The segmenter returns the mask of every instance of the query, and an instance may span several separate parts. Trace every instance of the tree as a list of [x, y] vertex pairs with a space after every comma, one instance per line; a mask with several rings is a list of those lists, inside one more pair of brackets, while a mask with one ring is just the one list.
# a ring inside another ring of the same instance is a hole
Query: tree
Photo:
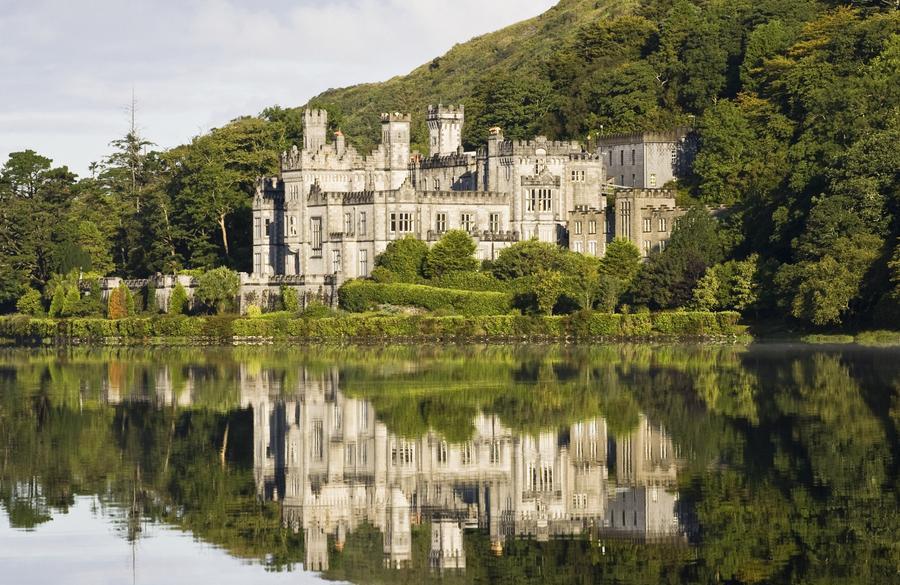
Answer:
[[38, 317], [44, 314], [44, 310], [41, 293], [33, 288], [29, 288], [20, 298], [17, 303], [16, 307], [19, 313], [35, 317]]
[[425, 275], [430, 278], [437, 278], [455, 272], [474, 272], [478, 267], [478, 262], [474, 256], [476, 245], [471, 236], [463, 230], [450, 230], [444, 234], [438, 242], [428, 251], [425, 261]]
[[633, 280], [639, 271], [641, 264], [641, 254], [637, 247], [629, 240], [618, 238], [610, 243], [605, 254], [600, 263], [600, 272], [604, 277], [620, 279], [626, 288]]
[[537, 273], [534, 288], [538, 312], [542, 315], [551, 315], [557, 303], [562, 292], [563, 277], [560, 273], [555, 271], [542, 270]]
[[128, 288], [122, 281], [118, 287], [109, 293], [107, 312], [108, 318], [114, 320], [126, 318], [133, 313], [133, 307], [129, 310], [128, 296], [131, 294]]
[[240, 279], [237, 273], [225, 267], [221, 267], [204, 273], [199, 277], [196, 293], [196, 298], [219, 314], [224, 313], [229, 305], [233, 303], [240, 289]]
[[167, 313], [170, 315], [184, 315], [188, 307], [188, 298], [187, 293], [183, 285], [179, 282], [178, 282], [172, 292], [169, 300]]
[[415, 282], [424, 276], [424, 266], [429, 249], [426, 243], [412, 236], [408, 236], [390, 242], [385, 251], [376, 258], [375, 265], [389, 271], [402, 281], [407, 282]]
[[292, 313], [296, 313], [300, 311], [300, 304], [297, 289], [283, 285], [281, 287], [281, 299], [284, 310]]
[[516, 243], [500, 251], [491, 268], [495, 277], [502, 280], [509, 280], [537, 274], [540, 270], [550, 270], [561, 271], [565, 270], [565, 251], [555, 244], [540, 242], [535, 239]]

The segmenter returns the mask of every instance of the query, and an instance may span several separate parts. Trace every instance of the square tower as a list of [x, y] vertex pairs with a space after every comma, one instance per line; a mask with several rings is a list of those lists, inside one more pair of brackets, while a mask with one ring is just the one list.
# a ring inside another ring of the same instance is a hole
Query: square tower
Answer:
[[307, 109], [304, 113], [303, 125], [304, 145], [304, 149], [309, 152], [314, 153], [326, 144], [326, 140], [328, 121], [328, 115], [326, 110], [322, 109]]
[[437, 106], [429, 105], [427, 112], [427, 120], [430, 136], [430, 155], [435, 156], [443, 156], [457, 153], [462, 143], [461, 139], [464, 122], [464, 106], [445, 106], [441, 104]]

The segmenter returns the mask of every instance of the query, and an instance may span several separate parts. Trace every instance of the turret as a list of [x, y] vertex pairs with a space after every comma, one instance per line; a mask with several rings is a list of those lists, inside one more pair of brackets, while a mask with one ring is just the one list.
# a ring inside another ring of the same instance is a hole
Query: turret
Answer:
[[316, 152], [321, 147], [326, 144], [326, 140], [328, 120], [328, 115], [326, 110], [316, 109], [309, 109], [304, 112], [303, 128], [304, 138], [304, 149], [310, 152]]
[[430, 152], [432, 156], [438, 155], [442, 156], [456, 153], [462, 145], [461, 135], [464, 124], [464, 106], [448, 106], [440, 105], [436, 106], [430, 105], [427, 111], [427, 120], [430, 136]]

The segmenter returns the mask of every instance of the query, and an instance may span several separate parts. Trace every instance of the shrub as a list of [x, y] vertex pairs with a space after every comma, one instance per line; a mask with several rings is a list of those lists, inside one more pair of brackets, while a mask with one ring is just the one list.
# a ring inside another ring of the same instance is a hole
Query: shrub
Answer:
[[52, 317], [60, 317], [64, 306], [66, 290], [64, 286], [58, 285], [53, 292], [49, 309], [49, 315]]
[[300, 309], [300, 302], [298, 293], [296, 289], [282, 285], [280, 291], [283, 310], [292, 313], [297, 313]]
[[432, 287], [462, 290], [496, 292], [509, 292], [512, 287], [510, 281], [501, 281], [489, 273], [483, 272], [452, 272], [429, 280], [425, 284]]
[[[107, 314], [108, 318], [113, 320], [122, 319], [130, 315], [128, 299], [130, 292], [123, 282], [118, 287], [110, 292], [108, 300], [108, 307]], [[133, 306], [133, 298], [132, 300], [132, 308]]]
[[424, 263], [428, 252], [428, 247], [426, 243], [412, 236], [408, 236], [401, 239], [390, 242], [385, 251], [376, 258], [375, 265], [391, 272], [398, 278], [406, 282], [416, 282], [423, 274]]
[[240, 289], [240, 279], [237, 273], [225, 267], [221, 267], [205, 273], [198, 279], [196, 297], [209, 308], [221, 315], [232, 305]]
[[16, 304], [16, 307], [19, 313], [35, 317], [43, 316], [44, 310], [42, 296], [39, 291], [29, 288], [19, 299]]
[[540, 270], [565, 271], [565, 257], [567, 252], [555, 244], [541, 242], [533, 239], [514, 244], [500, 251], [492, 266], [494, 276], [502, 280], [508, 280], [536, 275]]
[[183, 315], [186, 311], [188, 301], [187, 292], [181, 283], [177, 283], [169, 299], [168, 314], [171, 315]]
[[431, 311], [442, 310], [449, 310], [455, 313], [465, 315], [487, 315], [508, 313], [511, 308], [511, 295], [505, 293], [464, 291], [447, 289], [440, 289], [421, 285], [403, 284], [382, 284], [357, 280], [344, 284], [338, 292], [341, 307], [352, 312], [365, 312], [384, 304], [420, 307]]
[[474, 272], [478, 267], [478, 261], [473, 257], [477, 247], [471, 236], [463, 230], [449, 230], [441, 238], [427, 253], [424, 272], [426, 276], [433, 278], [456, 272]]
[[248, 305], [246, 312], [246, 316], [249, 318], [259, 318], [262, 314], [262, 309], [257, 305]]

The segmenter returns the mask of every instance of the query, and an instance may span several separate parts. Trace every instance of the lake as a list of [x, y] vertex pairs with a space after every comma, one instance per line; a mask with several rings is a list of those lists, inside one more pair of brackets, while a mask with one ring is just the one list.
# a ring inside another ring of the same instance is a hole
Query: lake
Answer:
[[0, 582], [13, 584], [350, 583], [900, 583], [900, 514], [897, 447], [900, 434], [900, 348], [751, 344], [558, 347], [217, 348], [0, 350]]

